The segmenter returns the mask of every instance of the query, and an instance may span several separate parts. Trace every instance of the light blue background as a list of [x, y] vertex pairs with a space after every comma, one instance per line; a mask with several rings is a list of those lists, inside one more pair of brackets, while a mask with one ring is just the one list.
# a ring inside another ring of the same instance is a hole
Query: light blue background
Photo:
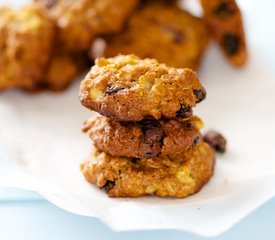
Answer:
[[[45, 240], [62, 239], [71, 240], [75, 239], [84, 240], [136, 240], [181, 240], [186, 239], [193, 240], [206, 239], [201, 237], [195, 236], [187, 233], [176, 231], [147, 231], [135, 232], [117, 233], [112, 231], [97, 219], [79, 216], [66, 212], [54, 206], [41, 198], [37, 194], [21, 191], [17, 191], [9, 189], [7, 195], [7, 189], [0, 189], [0, 196], [4, 193], [5, 197], [9, 195], [9, 199], [0, 201], [0, 239], [3, 240]], [[258, 240], [275, 240], [275, 198], [257, 210], [226, 233], [214, 239], [233, 240], [241, 239]], [[18, 199], [22, 196], [22, 200]]]
[[[117, 233], [112, 231], [97, 219], [78, 216], [68, 213], [54, 206], [35, 193], [19, 190], [0, 188], [0, 240], [18, 240], [24, 239], [33, 240], [72, 239], [121, 240], [125, 239], [130, 240], [155, 240], [153, 239], [162, 240], [177, 240], [188, 239], [192, 240], [205, 239], [187, 233], [176, 231], [145, 231], [139, 232]], [[256, 41], [258, 46], [261, 50], [266, 62], [272, 70], [273, 74], [275, 75], [275, 1], [271, 0], [258, 1], [256, 0], [239, 0], [240, 3], [248, 6], [250, 21], [253, 17], [253, 25], [256, 35], [250, 34]], [[274, 198], [257, 210], [227, 232], [214, 239], [245, 239], [254, 240], [258, 239], [265, 240], [275, 240], [275, 198]], [[264, 80], [259, 75], [259, 84], [264, 84]]]

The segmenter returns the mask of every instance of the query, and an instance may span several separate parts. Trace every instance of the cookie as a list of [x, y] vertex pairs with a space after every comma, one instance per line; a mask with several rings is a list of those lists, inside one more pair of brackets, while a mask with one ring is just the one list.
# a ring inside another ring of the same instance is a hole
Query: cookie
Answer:
[[155, 157], [161, 155], [167, 155], [185, 151], [192, 146], [197, 145], [199, 138], [199, 130], [203, 124], [199, 118], [195, 117], [184, 121], [170, 120], [162, 120], [158, 121], [151, 119], [147, 119], [140, 122], [118, 122], [102, 116], [98, 116], [87, 121], [84, 125], [83, 131], [89, 135], [95, 145], [98, 149], [116, 157], [149, 158]]
[[154, 58], [161, 62], [173, 67], [197, 69], [205, 49], [206, 49], [208, 42], [208, 33], [204, 21], [197, 17], [193, 16], [189, 13], [172, 4], [168, 5], [162, 2], [156, 1], [148, 1], [142, 8], [138, 10], [131, 16], [122, 32], [106, 37], [105, 36], [106, 46], [105, 50], [103, 53], [105, 57], [113, 57], [119, 54], [131, 54], [133, 53], [142, 58]]
[[22, 88], [31, 86], [44, 75], [46, 69], [51, 55], [55, 31], [55, 26], [53, 22], [45, 11], [45, 10], [35, 5], [33, 5], [17, 10], [13, 10], [9, 8], [1, 8], [0, 11], [0, 68], [0, 90], [12, 88]]
[[138, 0], [80, 0], [76, 1], [70, 0], [36, 0], [48, 9], [51, 14], [56, 21], [59, 31], [58, 35], [60, 47], [67, 51], [87, 51], [90, 47], [94, 38], [100, 34], [110, 33], [119, 31], [123, 26], [125, 20], [137, 4]]
[[145, 118], [152, 117], [159, 120], [162, 117], [171, 119], [176, 118], [180, 119], [189, 118], [192, 114], [192, 107], [205, 98], [206, 93], [198, 79], [196, 73], [189, 69], [180, 69], [172, 68], [160, 63], [153, 59], [141, 59], [134, 55], [121, 55], [114, 58], [104, 59], [106, 58], [96, 59], [95, 64], [82, 82], [80, 88], [80, 100], [83, 105], [92, 110], [96, 111], [105, 116], [118, 121], [140, 121]]
[[58, 53], [60, 54], [55, 54], [50, 61], [44, 80], [43, 78], [43, 83], [50, 89], [55, 91], [59, 91], [63, 90], [70, 85], [70, 84], [84, 69], [88, 69], [88, 61], [86, 56], [82, 54], [68, 54]]
[[135, 158], [113, 157], [106, 153], [98, 151], [93, 152], [86, 162], [81, 165], [82, 172], [87, 181], [96, 185], [100, 188], [105, 189], [110, 197], [137, 197], [145, 195], [156, 195], [162, 197], [171, 197], [182, 198], [195, 193], [199, 191], [202, 187], [210, 178], [213, 174], [213, 170], [215, 159], [213, 151], [206, 143], [202, 142], [176, 158], [170, 158], [166, 156], [151, 158]]
[[245, 64], [247, 60], [247, 50], [241, 12], [235, 0], [201, 0], [201, 3], [204, 10], [204, 18], [209, 28], [210, 32], [212, 36], [219, 45], [223, 52], [226, 57], [231, 64], [235, 66], [241, 66]]
[[73, 81], [77, 76], [87, 69], [89, 64], [88, 57], [84, 54], [67, 54], [60, 52], [56, 52], [51, 58], [48, 65], [46, 72], [42, 78], [31, 86], [24, 89], [31, 92], [43, 90], [61, 91], [67, 88]]

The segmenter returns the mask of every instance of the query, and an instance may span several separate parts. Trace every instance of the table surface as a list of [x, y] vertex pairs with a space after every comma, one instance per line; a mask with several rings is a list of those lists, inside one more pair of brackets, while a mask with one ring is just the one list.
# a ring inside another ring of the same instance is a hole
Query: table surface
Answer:
[[[102, 240], [109, 239], [129, 239], [133, 240], [140, 239], [144, 240], [148, 239], [152, 240], [156, 239], [160, 240], [165, 239], [173, 240], [180, 239], [189, 239], [193, 240], [202, 239], [206, 239], [188, 233], [177, 231], [147, 231], [116, 233], [111, 230], [97, 219], [79, 216], [64, 211], [51, 204], [39, 195], [32, 192], [7, 188], [0, 188], [0, 238], [4, 240], [17, 240], [25, 239], [32, 240], [65, 239], [69, 240], [74, 239], [98, 239]], [[274, 45], [275, 39], [275, 30], [274, 26], [275, 18], [273, 11], [275, 8], [275, 0], [269, 0], [259, 1], [255, 0], [239, 0], [239, 3], [245, 4], [250, 15], [256, 18], [255, 25], [255, 30], [257, 27], [257, 33], [254, 37], [261, 49], [266, 62], [275, 74], [275, 49]], [[275, 197], [248, 216], [230, 230], [214, 239], [251, 239], [249, 240], [259, 239], [266, 240], [271, 239], [275, 239]], [[259, 80], [264, 81], [264, 79]]]

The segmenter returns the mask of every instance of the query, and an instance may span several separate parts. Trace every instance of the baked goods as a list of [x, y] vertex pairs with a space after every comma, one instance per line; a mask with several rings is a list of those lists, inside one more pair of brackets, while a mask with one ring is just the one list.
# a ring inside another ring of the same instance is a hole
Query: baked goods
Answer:
[[88, 61], [86, 56], [82, 54], [69, 54], [59, 53], [57, 54], [56, 54], [52, 57], [48, 66], [47, 72], [44, 79], [43, 80], [44, 84], [49, 88], [56, 91], [60, 91], [65, 89], [72, 81], [73, 79], [85, 69], [88, 69], [87, 65]]
[[195, 117], [182, 121], [163, 119], [159, 121], [152, 119], [147, 119], [140, 122], [118, 122], [102, 116], [98, 116], [91, 119], [84, 124], [83, 131], [89, 135], [93, 142], [96, 148], [109, 154], [115, 157], [122, 156], [136, 158], [147, 158], [155, 157], [159, 155], [167, 155], [186, 151], [189, 148], [193, 146], [198, 142], [199, 136], [199, 130], [203, 124], [199, 118]]
[[100, 34], [115, 32], [121, 30], [125, 20], [137, 4], [138, 0], [80, 0], [76, 1], [72, 0], [59, 0], [55, 1], [49, 0], [36, 0], [48, 8], [52, 16], [56, 20], [59, 31], [58, 35], [59, 45], [67, 51], [88, 51], [94, 38]]
[[0, 47], [1, 52], [0, 59], [0, 89], [21, 88], [30, 91], [35, 91], [43, 89], [49, 89], [59, 91], [67, 87], [74, 77], [78, 74], [85, 68], [87, 59], [81, 54], [71, 54], [58, 51], [54, 45], [55, 41], [56, 28], [54, 23], [50, 17], [44, 9], [37, 5], [33, 5], [16, 11], [9, 8], [2, 8], [0, 11], [0, 34], [1, 32]]
[[[83, 70], [82, 66], [89, 53], [94, 57], [99, 55], [114, 56], [119, 53], [128, 54], [135, 53], [143, 58], [152, 57], [172, 67], [187, 67], [193, 69], [197, 69], [208, 42], [207, 26], [212, 36], [219, 43], [232, 65], [241, 66], [246, 62], [247, 52], [240, 10], [234, 0], [214, 0], [208, 1], [200, 0], [205, 11], [203, 20], [180, 8], [177, 0], [78, 0], [34, 0], [34, 3], [22, 9], [14, 10], [7, 8], [0, 8], [0, 52], [0, 90], [15, 88], [25, 89], [29, 91], [46, 88], [56, 91], [65, 89], [78, 73]], [[142, 99], [136, 96], [142, 92], [141, 87], [132, 92], [132, 88], [124, 89], [114, 94], [117, 88], [110, 94], [109, 89], [101, 103], [84, 96], [83, 102], [93, 109], [102, 108], [102, 113], [117, 120], [140, 120], [144, 118], [143, 114], [147, 114], [157, 119], [161, 117], [176, 118], [175, 110], [177, 109], [181, 119], [191, 115], [190, 108], [194, 106], [194, 96], [186, 90], [181, 92], [189, 96], [179, 96], [182, 101], [177, 100], [167, 103], [170, 99], [164, 101], [164, 106], [159, 106], [160, 101], [154, 95], [155, 103], [151, 102], [154, 106], [145, 106], [144, 113], [139, 109], [128, 116], [121, 115], [123, 111], [129, 112], [127, 108], [132, 106], [132, 110], [148, 101], [147, 97], [155, 91], [148, 91]], [[110, 112], [105, 108], [106, 104], [116, 107], [118, 106], [108, 101], [118, 101], [117, 96], [121, 96], [119, 104], [122, 109], [117, 116], [113, 116], [115, 109]], [[104, 39], [105, 47], [99, 50], [97, 46], [95, 51], [90, 51], [96, 37]], [[124, 96], [142, 101], [139, 102], [133, 101], [123, 107]], [[204, 89], [193, 89], [195, 94], [204, 95]], [[183, 75], [191, 76], [190, 70], [185, 70]], [[162, 113], [163, 108], [169, 109], [170, 112]], [[149, 85], [144, 87], [151, 88], [149, 80]], [[168, 98], [168, 93], [163, 95]], [[193, 86], [188, 86], [191, 90]], [[141, 115], [137, 116], [139, 111]]]
[[176, 158], [170, 158], [166, 156], [151, 158], [143, 158], [139, 159], [135, 158], [117, 157], [113, 157], [106, 153], [95, 150], [88, 159], [81, 166], [82, 171], [87, 181], [96, 185], [100, 188], [104, 188], [110, 197], [136, 197], [146, 195], [155, 195], [163, 197], [167, 196], [181, 198], [198, 192], [205, 183], [209, 180], [213, 173], [213, 168], [215, 160], [213, 151], [206, 143], [202, 142], [196, 146]]
[[204, 17], [205, 21], [208, 26], [212, 36], [217, 41], [221, 48], [223, 52], [231, 64], [235, 66], [241, 66], [245, 64], [247, 60], [247, 52], [244, 32], [241, 13], [239, 8], [235, 0], [201, 0], [201, 3], [204, 10]]
[[103, 58], [96, 60], [95, 64], [82, 82], [80, 89], [80, 99], [82, 104], [88, 108], [96, 111], [103, 115], [119, 121], [140, 121], [146, 117], [150, 116], [156, 119], [160, 119], [162, 117], [183, 119], [192, 116], [192, 107], [205, 98], [206, 94], [204, 89], [197, 78], [196, 73], [189, 69], [180, 69], [172, 68], [160, 63], [153, 59], [146, 59], [142, 60], [134, 55], [121, 55], [116, 57], [107, 59]]
[[69, 84], [79, 72], [83, 70], [84, 61], [78, 56], [82, 56], [86, 61], [87, 57], [85, 57], [95, 35], [113, 32], [120, 30], [126, 18], [135, 6], [138, 0], [82, 0], [78, 1], [66, 0], [55, 1], [49, 0], [38, 0], [37, 3], [16, 11], [6, 8], [0, 8], [0, 35], [1, 33], [0, 46], [1, 53], [0, 60], [0, 89], [17, 88], [22, 88], [32, 92], [38, 89], [49, 88], [56, 91], [62, 90], [69, 85]]
[[[105, 189], [110, 197], [137, 197], [147, 195], [167, 196], [181, 198], [197, 192], [212, 176], [215, 159], [213, 150], [202, 138], [200, 131], [203, 125], [202, 121], [197, 117], [193, 116], [191, 107], [205, 98], [206, 92], [192, 70], [171, 68], [164, 64], [160, 64], [154, 59], [141, 59], [133, 55], [122, 55], [108, 59], [102, 58], [96, 60], [96, 64], [82, 81], [80, 88], [80, 99], [83, 105], [105, 116], [98, 116], [85, 122], [83, 129], [91, 138], [95, 147], [90, 156], [80, 167], [87, 181]], [[176, 101], [180, 103], [179, 109], [172, 109]], [[183, 106], [188, 106], [188, 112]]]
[[197, 17], [193, 16], [188, 12], [181, 9], [174, 4], [167, 5], [162, 1], [148, 1], [132, 15], [123, 31], [119, 33], [105, 37], [106, 45], [105, 51], [103, 53], [105, 57], [113, 57], [119, 54], [131, 54], [133, 53], [142, 58], [156, 58], [159, 62], [168, 64], [168, 65], [173, 67], [190, 68], [195, 70], [198, 68], [201, 58], [208, 43], [208, 36], [207, 29], [203, 20]]
[[33, 85], [38, 79], [42, 78], [45, 72], [51, 55], [54, 38], [55, 30], [53, 21], [48, 16], [43, 9], [35, 5], [32, 5], [16, 11], [9, 8], [1, 8], [0, 11], [0, 61], [0, 90], [12, 88], [20, 88], [25, 87], [27, 88]]
[[32, 85], [23, 89], [29, 92], [35, 92], [43, 90], [61, 91], [67, 88], [77, 76], [85, 70], [87, 70], [89, 61], [85, 54], [70, 54], [56, 51], [51, 57], [47, 66], [46, 70], [44, 74], [41, 78], [36, 81], [34, 81]]

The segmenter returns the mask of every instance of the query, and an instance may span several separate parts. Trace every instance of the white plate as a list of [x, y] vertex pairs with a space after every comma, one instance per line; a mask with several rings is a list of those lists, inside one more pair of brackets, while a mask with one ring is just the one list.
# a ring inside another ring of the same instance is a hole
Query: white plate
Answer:
[[87, 136], [81, 133], [80, 129], [84, 120], [91, 116], [90, 112], [82, 107], [77, 99], [78, 82], [67, 91], [61, 94], [45, 93], [30, 95], [15, 91], [0, 94], [0, 185], [11, 186], [35, 190], [39, 192], [56, 205], [66, 210], [83, 215], [97, 217], [113, 229], [117, 231], [125, 231], [151, 229], [172, 229], [183, 230], [206, 236], [213, 236], [221, 233], [230, 227], [270, 198], [275, 195], [275, 155], [274, 151], [275, 127], [274, 95], [275, 83], [274, 78], [266, 68], [255, 45], [251, 45], [251, 54], [249, 63], [244, 69], [238, 70], [229, 66], [215, 47], [211, 47], [207, 54], [201, 71], [199, 75], [208, 92], [207, 99], [194, 110], [204, 121], [207, 129], [212, 128], [221, 131], [226, 137], [228, 141], [228, 152], [224, 155], [218, 155], [214, 178], [197, 194], [185, 199], [164, 199], [153, 197], [148, 197], [133, 199], [109, 199], [106, 194], [84, 180], [79, 169], [79, 164], [90, 151], [91, 143]]

